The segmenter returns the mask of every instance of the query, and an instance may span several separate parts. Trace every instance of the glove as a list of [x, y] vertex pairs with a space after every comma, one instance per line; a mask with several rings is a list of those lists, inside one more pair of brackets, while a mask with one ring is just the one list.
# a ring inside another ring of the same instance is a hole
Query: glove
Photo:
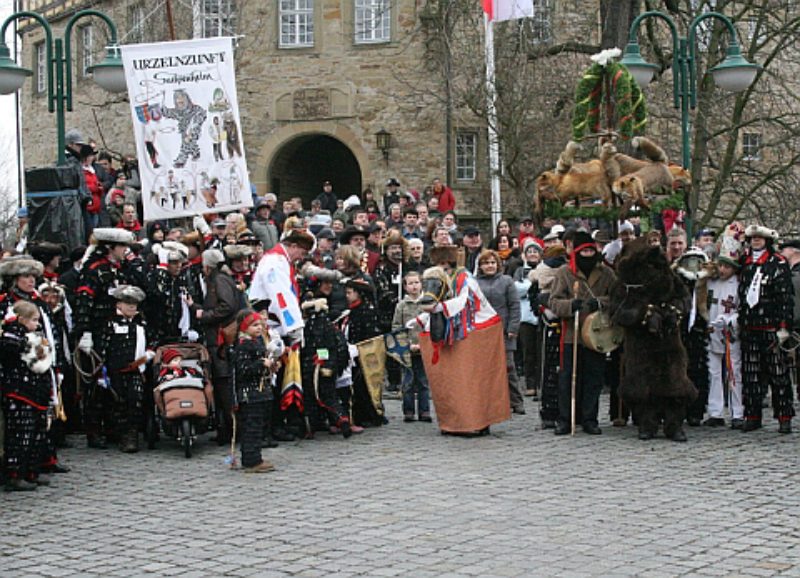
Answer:
[[574, 299], [571, 304], [571, 311], [574, 313], [581, 310], [583, 307], [583, 300], [581, 299]]
[[211, 228], [206, 221], [202, 215], [196, 215], [193, 219], [193, 228], [198, 231], [201, 235], [205, 235], [211, 232]]
[[790, 335], [789, 331], [785, 329], [782, 328], [777, 331], [777, 336], [779, 344], [781, 345], [789, 339]]
[[155, 352], [151, 350], [147, 350], [145, 353], [146, 360], [147, 362], [151, 362], [155, 356]]
[[78, 349], [82, 352], [86, 354], [90, 354], [93, 348], [93, 342], [91, 333], [87, 332], [84, 332], [79, 341], [78, 345]]
[[199, 337], [199, 335], [197, 331], [191, 329], [187, 331], [186, 336], [189, 341], [193, 343], [198, 341]]
[[273, 339], [269, 341], [266, 347], [267, 352], [268, 356], [272, 359], [276, 359], [280, 358], [283, 354], [285, 350], [285, 346], [283, 340], [278, 337]]
[[550, 293], [539, 293], [539, 294], [536, 299], [536, 304], [543, 307], [547, 307], [549, 303]]
[[348, 350], [350, 357], [353, 361], [355, 359], [359, 356], [359, 352], [357, 347], [353, 344], [348, 344]]
[[587, 313], [591, 313], [599, 310], [599, 302], [596, 298], [592, 298], [587, 301], [583, 304], [582, 310]]

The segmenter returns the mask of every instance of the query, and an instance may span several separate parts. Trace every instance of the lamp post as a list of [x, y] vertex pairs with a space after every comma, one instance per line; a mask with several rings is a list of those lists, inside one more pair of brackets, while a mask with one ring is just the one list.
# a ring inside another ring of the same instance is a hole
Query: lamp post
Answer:
[[[696, 73], [695, 65], [697, 29], [700, 23], [708, 19], [716, 19], [722, 21], [726, 27], [729, 35], [727, 54], [724, 61], [711, 70], [715, 82], [720, 88], [733, 92], [743, 91], [752, 83], [761, 67], [748, 61], [742, 56], [735, 29], [730, 19], [722, 14], [715, 12], [702, 13], [694, 18], [688, 27], [688, 37], [680, 37], [675, 22], [669, 15], [659, 11], [649, 11], [639, 15], [631, 24], [629, 39], [621, 64], [626, 66], [640, 86], [646, 86], [652, 79], [658, 66], [644, 60], [641, 56], [637, 36], [638, 30], [642, 21], [648, 18], [660, 18], [668, 24], [672, 36], [673, 44], [672, 66], [673, 72], [673, 106], [681, 111], [682, 167], [690, 170], [691, 160], [690, 137], [690, 110], [697, 107]], [[686, 223], [687, 237], [691, 239], [693, 219], [697, 201], [697, 193], [689, 192], [685, 200], [687, 215]]]
[[36, 20], [44, 28], [47, 66], [48, 111], [56, 114], [57, 131], [58, 165], [65, 164], [65, 109], [72, 112], [72, 77], [71, 32], [76, 22], [81, 18], [95, 16], [104, 20], [110, 31], [109, 43], [104, 60], [96, 65], [89, 67], [88, 72], [92, 73], [96, 83], [109, 92], [120, 92], [126, 89], [125, 77], [117, 39], [117, 31], [114, 24], [106, 14], [90, 9], [77, 12], [69, 19], [64, 32], [64, 38], [53, 38], [53, 31], [46, 19], [36, 12], [24, 11], [14, 13], [5, 20], [0, 29], [0, 94], [7, 94], [15, 92], [21, 88], [26, 78], [32, 75], [32, 71], [16, 64], [5, 41], [7, 28], [15, 20], [29, 18]]

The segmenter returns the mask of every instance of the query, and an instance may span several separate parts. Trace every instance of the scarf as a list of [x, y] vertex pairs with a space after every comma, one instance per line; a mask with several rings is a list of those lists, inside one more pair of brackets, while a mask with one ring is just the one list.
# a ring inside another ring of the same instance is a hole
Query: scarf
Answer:
[[497, 252], [502, 261], [507, 261], [509, 257], [510, 257], [513, 250], [513, 248], [507, 248], [509, 249], [499, 250], [498, 248]]

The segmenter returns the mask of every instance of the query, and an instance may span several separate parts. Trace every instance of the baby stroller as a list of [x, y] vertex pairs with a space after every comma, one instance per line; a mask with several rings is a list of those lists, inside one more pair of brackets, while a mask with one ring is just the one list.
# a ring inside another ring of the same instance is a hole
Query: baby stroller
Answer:
[[181, 368], [195, 368], [200, 376], [187, 375], [157, 384], [153, 391], [155, 406], [155, 414], [148, 419], [146, 431], [147, 442], [150, 449], [154, 448], [157, 435], [157, 424], [165, 434], [174, 438], [182, 445], [186, 459], [192, 456], [192, 448], [198, 432], [206, 431], [213, 404], [213, 392], [210, 380], [211, 371], [208, 351], [203, 345], [195, 343], [164, 344], [159, 347], [153, 360], [154, 373], [158, 376], [162, 367], [162, 356], [167, 349], [177, 350], [182, 357]]

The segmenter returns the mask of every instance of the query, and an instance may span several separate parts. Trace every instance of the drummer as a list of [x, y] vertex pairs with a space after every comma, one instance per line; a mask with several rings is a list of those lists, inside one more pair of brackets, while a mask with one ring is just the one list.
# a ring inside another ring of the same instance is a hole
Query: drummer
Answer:
[[[573, 249], [568, 267], [561, 267], [557, 270], [548, 306], [562, 321], [563, 348], [559, 374], [558, 397], [559, 416], [555, 430], [556, 435], [570, 434], [572, 422], [572, 380], [575, 379], [575, 423], [581, 426], [585, 433], [596, 435], [603, 433], [598, 424], [599, 397], [604, 385], [605, 355], [582, 345], [574, 331], [576, 315], [581, 324], [587, 315], [607, 307], [610, 288], [615, 279], [614, 271], [603, 263], [602, 256], [598, 253], [596, 244], [589, 233], [579, 230], [573, 237]], [[577, 372], [573, 376], [573, 353], [577, 345]]]

